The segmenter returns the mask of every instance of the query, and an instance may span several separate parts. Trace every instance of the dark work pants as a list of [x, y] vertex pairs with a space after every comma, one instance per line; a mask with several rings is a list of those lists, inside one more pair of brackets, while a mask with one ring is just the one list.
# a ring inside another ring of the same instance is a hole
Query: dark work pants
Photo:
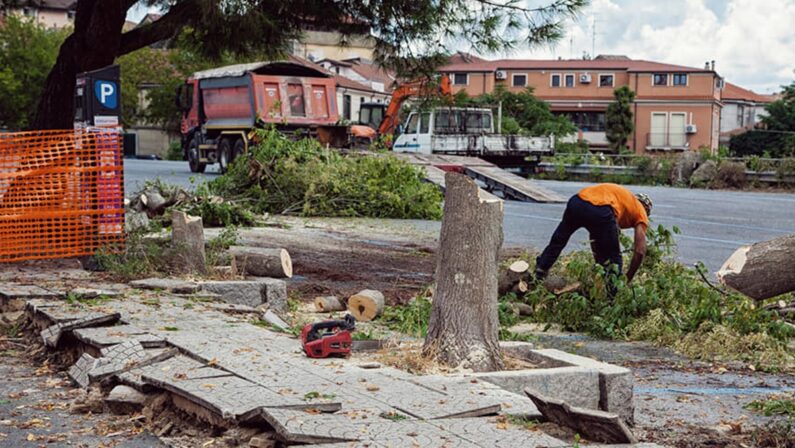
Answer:
[[[618, 269], [612, 273], [621, 275], [622, 269], [622, 260], [619, 239], [619, 230], [613, 209], [608, 205], [596, 206], [574, 195], [568, 202], [561, 222], [554, 232], [548, 245], [537, 259], [537, 271], [548, 272], [557, 260], [573, 233], [580, 228], [584, 228], [588, 230], [590, 236], [592, 252], [597, 263], [605, 267], [607, 273], [616, 268]], [[610, 278], [608, 278], [608, 293], [612, 297], [615, 292]]]

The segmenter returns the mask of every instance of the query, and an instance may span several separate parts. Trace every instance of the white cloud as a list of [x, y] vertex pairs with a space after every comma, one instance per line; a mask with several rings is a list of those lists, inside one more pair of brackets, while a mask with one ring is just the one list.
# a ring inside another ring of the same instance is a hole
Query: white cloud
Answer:
[[595, 17], [597, 30], [595, 50], [597, 54], [624, 54], [632, 58], [698, 67], [702, 67], [705, 61], [716, 60], [716, 70], [729, 81], [762, 93], [777, 91], [780, 85], [791, 83], [795, 77], [795, 0], [728, 0], [724, 1], [704, 0], [674, 0], [651, 2], [647, 0], [594, 0], [579, 20], [569, 25], [569, 35], [554, 47], [514, 52], [507, 57], [534, 58], [581, 57], [584, 52], [592, 53], [592, 24]]

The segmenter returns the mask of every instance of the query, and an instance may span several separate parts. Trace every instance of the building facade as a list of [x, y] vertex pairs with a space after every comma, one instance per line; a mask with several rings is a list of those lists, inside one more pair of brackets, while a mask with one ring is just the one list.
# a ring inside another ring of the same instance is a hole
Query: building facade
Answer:
[[607, 106], [614, 101], [613, 90], [626, 85], [637, 94], [633, 107], [635, 131], [629, 140], [629, 148], [637, 153], [656, 151], [676, 151], [695, 150], [702, 147], [717, 149], [719, 143], [722, 79], [711, 65], [701, 69], [647, 61], [635, 60], [620, 56], [600, 56], [591, 60], [498, 60], [455, 63], [442, 67], [439, 71], [450, 76], [454, 93], [462, 90], [473, 96], [492, 92], [498, 84], [517, 93], [531, 86], [538, 98], [548, 103], [552, 112], [569, 116], [580, 130], [578, 137], [589, 142], [590, 147], [605, 148], [607, 144], [605, 129]]
[[720, 123], [720, 140], [721, 144], [728, 144], [731, 136], [743, 133], [757, 126], [766, 114], [765, 106], [774, 101], [775, 97], [771, 95], [761, 95], [727, 82], [722, 92], [722, 100], [723, 106]]
[[16, 2], [13, 6], [5, 6], [0, 0], [0, 16], [7, 14], [17, 14], [22, 16], [31, 18], [46, 27], [58, 29], [73, 25], [77, 4], [77, 0], [31, 0], [27, 1]]

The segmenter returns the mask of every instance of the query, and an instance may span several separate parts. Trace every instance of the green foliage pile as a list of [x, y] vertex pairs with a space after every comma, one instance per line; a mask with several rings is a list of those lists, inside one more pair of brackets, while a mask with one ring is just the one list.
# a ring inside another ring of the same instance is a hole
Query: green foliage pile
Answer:
[[70, 32], [69, 29], [54, 30], [46, 27], [30, 18], [24, 18], [16, 14], [7, 14], [0, 25], [0, 129], [20, 130], [28, 127], [48, 73], [55, 61], [60, 46]]
[[[701, 264], [692, 269], [675, 261], [673, 235], [678, 229], [669, 230], [660, 226], [647, 232], [647, 254], [641, 270], [629, 286], [620, 280], [617, 294], [612, 300], [606, 295], [601, 267], [595, 264], [590, 251], [578, 251], [564, 258], [556, 266], [555, 273], [573, 282], [578, 280], [582, 285], [577, 291], [556, 295], [541, 286], [532, 289], [521, 299], [534, 308], [533, 321], [559, 324], [566, 330], [588, 333], [602, 338], [644, 340], [671, 347], [690, 357], [707, 360], [739, 360], [753, 363], [761, 368], [772, 369], [783, 367], [793, 362], [792, 354], [787, 352], [786, 343], [794, 332], [774, 314], [757, 306], [752, 299], [739, 294], [722, 291], [704, 281], [705, 270]], [[626, 253], [630, 253], [631, 240], [622, 234], [622, 243]]]
[[453, 99], [454, 105], [460, 107], [494, 107], [501, 102], [503, 110], [501, 132], [507, 134], [538, 135], [553, 135], [557, 137], [562, 137], [576, 133], [577, 129], [574, 125], [566, 116], [553, 114], [550, 109], [548, 104], [534, 96], [532, 86], [518, 93], [510, 92], [502, 83], [495, 87], [494, 92], [474, 97], [469, 97], [464, 90], [458, 92]]
[[295, 140], [273, 129], [258, 130], [255, 144], [246, 155], [235, 160], [228, 172], [208, 184], [207, 192], [224, 198], [226, 203], [241, 204], [254, 213], [293, 214], [303, 216], [395, 218], [402, 219], [440, 219], [442, 194], [435, 185], [424, 182], [421, 170], [391, 156], [347, 156], [324, 148], [314, 139]]

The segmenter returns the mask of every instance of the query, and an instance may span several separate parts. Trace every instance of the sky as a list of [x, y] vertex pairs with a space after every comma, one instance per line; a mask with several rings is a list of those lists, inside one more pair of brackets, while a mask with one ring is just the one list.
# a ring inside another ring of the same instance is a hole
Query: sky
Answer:
[[[487, 58], [523, 58], [534, 59], [581, 58], [584, 52], [597, 54], [621, 54], [634, 58], [702, 68], [705, 62], [715, 60], [717, 72], [728, 81], [760, 93], [774, 93], [795, 80], [795, 0], [591, 0], [591, 5], [583, 11], [578, 20], [567, 23], [567, 36], [555, 45], [531, 49], [519, 49], [507, 54], [480, 55]], [[139, 21], [146, 12], [145, 6], [131, 9], [128, 20]], [[550, 0], [527, 0], [530, 5], [548, 4]], [[596, 26], [595, 45], [592, 38], [594, 21]]]
[[[594, 46], [596, 54], [622, 54], [634, 59], [642, 59], [701, 68], [706, 61], [716, 60], [716, 71], [728, 81], [761, 93], [780, 92], [780, 86], [792, 83], [795, 78], [795, 0], [592, 0], [591, 5], [585, 9], [578, 20], [567, 25], [567, 36], [553, 47], [518, 50], [506, 55], [483, 55], [492, 58], [503, 57], [536, 59], [582, 57], [584, 52], [591, 54]], [[593, 45], [593, 25], [596, 21], [596, 39]], [[547, 2], [531, 0], [531, 4]]]

